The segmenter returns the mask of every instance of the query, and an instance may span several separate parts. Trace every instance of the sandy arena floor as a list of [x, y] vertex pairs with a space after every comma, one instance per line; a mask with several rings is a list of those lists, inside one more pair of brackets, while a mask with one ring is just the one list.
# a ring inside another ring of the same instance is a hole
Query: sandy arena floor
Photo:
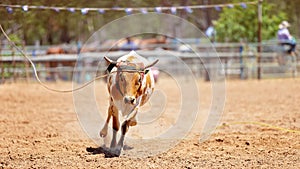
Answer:
[[[137, 158], [124, 155], [118, 158], [104, 158], [104, 154], [92, 154], [86, 151], [86, 147], [98, 147], [82, 130], [74, 109], [72, 94], [62, 94], [49, 91], [37, 84], [8, 84], [0, 85], [0, 105], [1, 109], [0, 124], [0, 168], [122, 168], [282, 168], [300, 168], [300, 79], [278, 79], [272, 80], [226, 81], [226, 100], [221, 125], [209, 139], [199, 144], [200, 132], [192, 132], [191, 136], [182, 140], [179, 144], [169, 150], [154, 156], [142, 157]], [[170, 93], [170, 104], [165, 105], [175, 109], [178, 102], [174, 88], [167, 84], [168, 79], [161, 79], [158, 85], [166, 94]], [[210, 83], [199, 82], [201, 97], [210, 95]], [[66, 89], [72, 87], [70, 83], [57, 82], [48, 85], [54, 88]], [[260, 122], [282, 127], [278, 129], [257, 124], [236, 124], [244, 121], [251, 122]], [[207, 97], [203, 97], [201, 105], [209, 107], [211, 100]], [[163, 121], [168, 122], [177, 118], [170, 115], [162, 115]], [[291, 132], [283, 130], [283, 128], [299, 131]], [[101, 82], [98, 87], [106, 88]], [[203, 123], [204, 119], [199, 118], [199, 123]]]

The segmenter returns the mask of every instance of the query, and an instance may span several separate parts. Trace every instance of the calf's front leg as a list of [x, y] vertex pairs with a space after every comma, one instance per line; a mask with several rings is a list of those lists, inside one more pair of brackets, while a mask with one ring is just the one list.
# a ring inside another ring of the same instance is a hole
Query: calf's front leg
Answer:
[[110, 102], [110, 106], [109, 106], [107, 114], [108, 114], [107, 118], [103, 127], [101, 131], [100, 132], [100, 137], [104, 137], [103, 138], [107, 136], [108, 125], [111, 118], [114, 114], [115, 113], [117, 113], [117, 110], [115, 106], [111, 103]]

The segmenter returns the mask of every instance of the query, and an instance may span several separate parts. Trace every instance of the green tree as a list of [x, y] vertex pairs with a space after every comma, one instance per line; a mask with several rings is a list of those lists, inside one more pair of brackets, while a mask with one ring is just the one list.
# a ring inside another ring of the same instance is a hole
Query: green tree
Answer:
[[[225, 41], [234, 42], [238, 42], [242, 39], [246, 39], [247, 41], [256, 42], [257, 40], [258, 18], [258, 9], [257, 5], [247, 5], [246, 9], [241, 6], [236, 6], [233, 8], [223, 8], [219, 18], [217, 21], [216, 28], [218, 41], [224, 42]], [[276, 37], [276, 33], [278, 29], [278, 26], [283, 19], [284, 21], [287, 17], [285, 12], [276, 10], [276, 4], [264, 2], [262, 7], [263, 11], [263, 15], [262, 36], [263, 40], [271, 39]]]

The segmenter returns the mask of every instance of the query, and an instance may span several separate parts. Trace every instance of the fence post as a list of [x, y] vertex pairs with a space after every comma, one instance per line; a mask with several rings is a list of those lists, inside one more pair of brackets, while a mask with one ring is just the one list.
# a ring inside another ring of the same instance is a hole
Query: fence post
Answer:
[[262, 29], [261, 31], [262, 27], [262, 4], [263, 0], [258, 0], [258, 33], [257, 31], [258, 35], [257, 34], [258, 38], [258, 43], [257, 50], [258, 54], [257, 59], [257, 77], [259, 81], [261, 78], [261, 53], [262, 49], [261, 45], [262, 37]]
[[243, 43], [241, 43], [239, 48], [240, 58], [240, 79], [243, 79], [241, 80], [245, 79], [244, 70], [244, 65], [243, 56], [243, 52], [244, 48]]

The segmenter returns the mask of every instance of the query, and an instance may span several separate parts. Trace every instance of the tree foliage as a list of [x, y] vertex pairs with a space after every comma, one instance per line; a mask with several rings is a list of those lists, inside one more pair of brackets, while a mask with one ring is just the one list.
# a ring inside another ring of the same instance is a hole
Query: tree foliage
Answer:
[[[248, 41], [255, 42], [257, 41], [258, 19], [258, 10], [256, 5], [248, 5], [246, 9], [241, 6], [237, 6], [233, 8], [223, 8], [223, 11], [221, 13], [216, 25], [217, 36], [219, 41], [223, 41], [238, 42], [243, 39]], [[265, 40], [270, 39], [275, 37], [278, 29], [278, 26], [282, 20], [286, 20], [287, 18], [285, 12], [275, 10], [277, 4], [269, 3], [264, 2], [262, 7], [263, 11], [262, 38]]]
[[[49, 44], [69, 43], [70, 42], [80, 40], [84, 41], [94, 32], [109, 22], [126, 15], [124, 11], [108, 11], [102, 15], [97, 12], [89, 12], [84, 16], [79, 10], [74, 13], [62, 10], [58, 12], [51, 10], [33, 9], [25, 12], [20, 9], [14, 8], [14, 12], [10, 14], [6, 11], [5, 7], [0, 7], [0, 23], [10, 34], [14, 33], [18, 37], [25, 40], [27, 44], [33, 44], [38, 39], [42, 45]], [[227, 39], [230, 41], [238, 41], [242, 38], [246, 38], [249, 41], [256, 41], [257, 33], [257, 6], [249, 4], [245, 10], [241, 7], [227, 8], [222, 8], [221, 13], [213, 8], [203, 9], [194, 9], [193, 13], [189, 14], [184, 11], [177, 11], [177, 15], [193, 23], [203, 31], [208, 27], [211, 20], [218, 19], [218, 23], [216, 27], [217, 31], [217, 36], [220, 41], [224, 41]], [[145, 7], [168, 6], [176, 6], [212, 4], [239, 2], [238, 0], [207, 0], [146, 0], [142, 1], [138, 0], [130, 0], [126, 1], [118, 0], [103, 0], [99, 1], [91, 0], [70, 1], [52, 0], [1, 0], [0, 4], [10, 4], [44, 6], [85, 7], [96, 7], [100, 8], [123, 7]], [[268, 39], [274, 37], [280, 20], [286, 19], [292, 24], [291, 32], [300, 34], [296, 24], [300, 25], [298, 21], [300, 14], [297, 10], [300, 5], [300, 0], [288, 0], [282, 1], [268, 0], [264, 0], [263, 9], [263, 39]]]
[[[107, 23], [121, 17], [126, 15], [126, 13], [121, 11], [108, 11], [103, 14], [99, 14], [98, 12], [89, 12], [84, 15], [79, 11], [73, 12], [62, 10], [58, 12], [54, 10], [30, 9], [26, 12], [21, 9], [13, 8], [13, 13], [8, 13], [5, 7], [0, 7], [0, 17], [1, 15], [0, 23], [9, 33], [13, 33], [25, 40], [27, 44], [33, 44], [37, 39], [42, 44], [48, 44], [69, 43], [70, 41], [85, 40], [96, 30]], [[150, 0], [142, 1], [132, 0], [128, 1], [110, 0], [106, 0], [96, 1], [92, 0], [72, 1], [50, 0], [26, 0], [22, 1], [18, 0], [2, 0], [1, 4], [25, 5], [44, 6], [73, 7], [97, 7], [101, 8], [124, 7], [135, 7], [131, 5], [133, 4], [144, 7], [161, 3], [157, 0], [152, 1]]]

